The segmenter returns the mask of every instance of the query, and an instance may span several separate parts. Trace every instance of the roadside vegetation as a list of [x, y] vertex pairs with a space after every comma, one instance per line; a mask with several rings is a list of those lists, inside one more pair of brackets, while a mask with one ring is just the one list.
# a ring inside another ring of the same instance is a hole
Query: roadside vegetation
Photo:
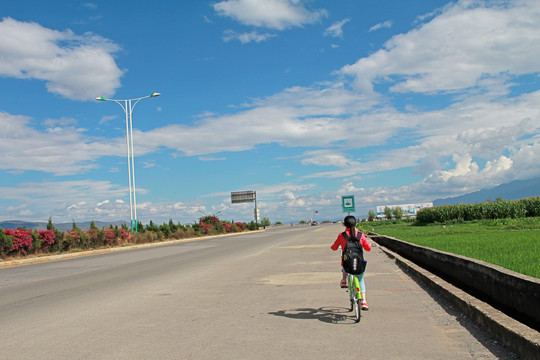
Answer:
[[479, 204], [467, 204], [430, 208], [419, 211], [416, 220], [392, 220], [368, 222], [362, 223], [362, 230], [392, 237], [419, 245], [473, 258], [504, 267], [510, 270], [533, 277], [540, 278], [540, 197], [512, 201], [505, 201], [501, 200]]
[[128, 229], [126, 225], [99, 229], [95, 225], [93, 221], [87, 231], [80, 230], [74, 222], [71, 231], [61, 231], [55, 228], [50, 218], [46, 230], [39, 230], [22, 228], [14, 229], [0, 229], [0, 257], [3, 259], [33, 255], [63, 253], [137, 244], [157, 242], [172, 239], [181, 239], [239, 232], [259, 229], [259, 224], [252, 222], [248, 223], [224, 221], [214, 216], [206, 216], [199, 219], [198, 223], [184, 225], [170, 221], [161, 225], [155, 225], [152, 221], [146, 226], [138, 222], [138, 232], [134, 232]]

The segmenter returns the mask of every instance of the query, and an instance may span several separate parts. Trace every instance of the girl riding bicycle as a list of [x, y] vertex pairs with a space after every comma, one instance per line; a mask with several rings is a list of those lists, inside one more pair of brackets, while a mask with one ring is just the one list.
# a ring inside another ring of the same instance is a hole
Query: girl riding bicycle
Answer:
[[[346, 228], [345, 231], [350, 238], [360, 242], [361, 245], [364, 250], [369, 251], [371, 250], [371, 246], [362, 232], [359, 241], [358, 236], [360, 232], [356, 228], [356, 221], [355, 216], [349, 215], [345, 217], [343, 224]], [[357, 276], [359, 280], [362, 296], [362, 310], [368, 310], [366, 299], [366, 289], [364, 279], [365, 270], [363, 273]], [[331, 249], [335, 251], [340, 247], [343, 251], [347, 242], [344, 236], [340, 233], [335, 241], [331, 246]], [[346, 282], [347, 274], [342, 267], [342, 278], [340, 284], [340, 288], [346, 288], [347, 286]]]

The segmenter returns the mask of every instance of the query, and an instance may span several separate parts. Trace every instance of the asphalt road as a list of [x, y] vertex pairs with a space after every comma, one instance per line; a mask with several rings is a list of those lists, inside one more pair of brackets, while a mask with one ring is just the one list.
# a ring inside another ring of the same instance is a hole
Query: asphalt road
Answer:
[[345, 290], [339, 288], [339, 253], [330, 250], [330, 245], [342, 229], [342, 225], [323, 225], [315, 227], [283, 227], [255, 233], [43, 263], [4, 268], [0, 269], [0, 359], [355, 359], [518, 359], [514, 355], [442, 300], [407, 275], [376, 246], [366, 256], [368, 263], [366, 278], [369, 311], [363, 313], [360, 323], [354, 323]]

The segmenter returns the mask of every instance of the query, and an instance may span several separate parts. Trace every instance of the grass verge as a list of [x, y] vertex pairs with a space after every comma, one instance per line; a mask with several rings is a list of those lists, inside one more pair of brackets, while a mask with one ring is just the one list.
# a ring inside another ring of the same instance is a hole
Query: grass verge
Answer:
[[487, 220], [460, 223], [456, 222], [423, 226], [417, 226], [410, 222], [390, 221], [363, 223], [361, 228], [365, 231], [372, 231], [382, 235], [391, 236], [401, 240], [428, 247], [465, 256], [501, 266], [510, 270], [533, 277], [540, 278], [540, 217], [532, 218]]

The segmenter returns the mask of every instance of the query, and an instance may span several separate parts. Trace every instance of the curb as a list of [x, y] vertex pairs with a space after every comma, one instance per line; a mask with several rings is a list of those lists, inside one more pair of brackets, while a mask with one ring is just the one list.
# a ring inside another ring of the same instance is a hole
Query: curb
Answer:
[[0, 261], [0, 268], [45, 262], [56, 261], [79, 257], [96, 255], [122, 251], [161, 246], [165, 246], [180, 243], [192, 242], [228, 236], [232, 236], [257, 233], [266, 230], [255, 230], [251, 231], [214, 235], [203, 237], [169, 240], [158, 242], [131, 245], [108, 248], [94, 250], [84, 251], [55, 255], [48, 255], [28, 258], [5, 261]]
[[378, 243], [379, 248], [397, 263], [401, 267], [412, 273], [412, 275], [420, 279], [431, 288], [437, 291], [477, 324], [487, 330], [502, 343], [512, 349], [519, 355], [525, 359], [540, 360], [540, 332], [533, 329], [519, 322], [500, 311], [470, 295], [417, 265], [386, 248]]

